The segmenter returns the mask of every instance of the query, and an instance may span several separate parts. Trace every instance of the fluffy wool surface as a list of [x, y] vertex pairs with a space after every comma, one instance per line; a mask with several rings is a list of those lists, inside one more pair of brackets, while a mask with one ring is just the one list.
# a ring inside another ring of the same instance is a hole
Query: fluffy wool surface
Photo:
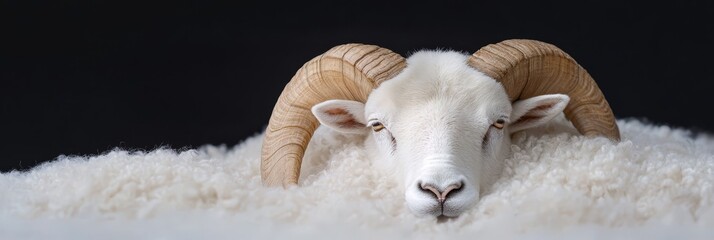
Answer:
[[440, 239], [506, 238], [649, 239], [713, 239], [714, 231], [714, 139], [709, 135], [696, 135], [686, 130], [648, 124], [635, 120], [618, 120], [623, 140], [616, 144], [602, 138], [582, 138], [562, 116], [546, 126], [513, 135], [513, 156], [506, 160], [502, 177], [474, 208], [458, 218], [438, 221], [432, 218], [417, 218], [406, 208], [403, 195], [394, 181], [371, 167], [360, 138], [340, 135], [321, 128], [312, 140], [304, 161], [300, 186], [287, 189], [262, 187], [260, 179], [260, 149], [263, 135], [255, 136], [234, 147], [206, 146], [197, 149], [178, 151], [164, 148], [151, 151], [130, 151], [117, 149], [97, 156], [64, 156], [25, 172], [0, 173], [0, 239], [138, 239], [265, 239], [269, 238], [298, 239]]

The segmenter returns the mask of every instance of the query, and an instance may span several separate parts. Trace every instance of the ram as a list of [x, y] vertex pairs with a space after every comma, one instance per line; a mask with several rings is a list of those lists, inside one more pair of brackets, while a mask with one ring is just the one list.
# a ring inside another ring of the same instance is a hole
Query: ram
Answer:
[[553, 45], [533, 40], [508, 40], [489, 45], [470, 55], [452, 51], [418, 51], [406, 59], [392, 51], [372, 45], [348, 44], [337, 46], [306, 63], [287, 85], [276, 103], [263, 142], [261, 169], [263, 183], [269, 186], [297, 184], [301, 163], [306, 146], [319, 123], [341, 132], [366, 135], [365, 146], [372, 155], [375, 167], [390, 172], [403, 187], [406, 204], [412, 212], [420, 216], [455, 217], [475, 205], [481, 195], [500, 176], [503, 161], [511, 154], [511, 134], [543, 123], [562, 112], [582, 134], [589, 136], [603, 136], [619, 142], [619, 132], [613, 113], [599, 88], [588, 73], [567, 54]]

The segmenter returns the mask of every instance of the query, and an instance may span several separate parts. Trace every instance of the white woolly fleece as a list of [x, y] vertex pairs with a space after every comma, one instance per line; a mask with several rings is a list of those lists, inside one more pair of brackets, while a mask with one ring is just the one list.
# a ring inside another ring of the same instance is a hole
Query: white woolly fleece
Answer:
[[316, 133], [304, 162], [300, 186], [288, 189], [262, 187], [259, 174], [261, 135], [250, 138], [236, 147], [210, 146], [179, 152], [167, 148], [147, 152], [132, 152], [117, 149], [99, 156], [77, 157], [62, 157], [26, 172], [0, 173], [0, 239], [273, 239], [396, 239], [548, 238], [607, 239], [713, 239], [714, 232], [714, 137], [702, 135], [693, 138], [687, 130], [645, 124], [636, 120], [618, 120], [623, 140], [616, 145], [603, 138], [588, 138], [577, 135], [573, 127], [560, 116], [549, 125], [513, 135], [513, 156], [507, 160], [502, 177], [474, 208], [458, 218], [437, 223], [434, 218], [417, 218], [406, 208], [403, 193], [395, 190], [398, 186], [384, 174], [371, 169], [360, 139], [337, 135], [323, 127]]

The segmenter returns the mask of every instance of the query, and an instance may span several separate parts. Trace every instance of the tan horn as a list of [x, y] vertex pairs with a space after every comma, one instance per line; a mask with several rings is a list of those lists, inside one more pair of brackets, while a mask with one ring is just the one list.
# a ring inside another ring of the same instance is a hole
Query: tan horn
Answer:
[[469, 60], [469, 65], [479, 70], [502, 83], [511, 101], [533, 97], [538, 95], [559, 93], [568, 95], [572, 99], [564, 111], [565, 115], [573, 124], [581, 134], [588, 136], [604, 136], [618, 142], [621, 136], [613, 113], [600, 89], [590, 75], [573, 59], [565, 52], [551, 44], [533, 40], [513, 39], [483, 47], [472, 55]]
[[406, 67], [405, 58], [387, 49], [372, 45], [352, 44], [346, 44], [335, 47], [305, 63], [286, 86], [280, 96], [274, 108], [264, 136], [261, 159], [261, 176], [264, 185], [269, 186], [288, 185], [297, 184], [300, 173], [301, 163], [307, 145], [319, 123], [311, 112], [311, 108], [318, 103], [332, 99], [352, 100], [365, 102], [370, 92], [384, 81], [392, 78]]

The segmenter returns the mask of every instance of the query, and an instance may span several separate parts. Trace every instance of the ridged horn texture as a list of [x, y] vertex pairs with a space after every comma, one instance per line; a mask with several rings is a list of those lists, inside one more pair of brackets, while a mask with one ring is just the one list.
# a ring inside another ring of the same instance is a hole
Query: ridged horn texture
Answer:
[[587, 71], [566, 53], [553, 45], [539, 41], [531, 40], [514, 39], [488, 45], [475, 52], [469, 59], [469, 65], [481, 71], [502, 83], [511, 101], [533, 97], [538, 95], [559, 93], [568, 95], [572, 99], [564, 111], [565, 115], [580, 133], [587, 136], [604, 136], [618, 142], [621, 136], [613, 113], [600, 89]]
[[372, 45], [352, 44], [345, 44], [333, 48], [304, 64], [286, 86], [280, 96], [274, 108], [264, 137], [262, 150], [261, 173], [263, 184], [269, 186], [289, 185], [297, 184], [300, 173], [301, 162], [307, 145], [319, 123], [311, 112], [311, 108], [318, 103], [332, 99], [352, 100], [365, 102], [370, 92], [384, 81], [393, 77], [406, 67], [406, 62], [403, 57], [387, 49]]

